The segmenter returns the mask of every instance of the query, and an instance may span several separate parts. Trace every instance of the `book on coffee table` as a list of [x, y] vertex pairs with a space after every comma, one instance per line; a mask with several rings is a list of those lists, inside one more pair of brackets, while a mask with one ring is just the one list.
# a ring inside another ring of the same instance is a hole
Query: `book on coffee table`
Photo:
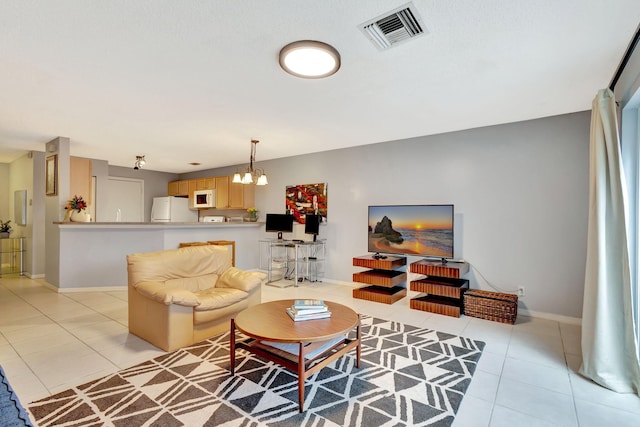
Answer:
[[321, 308], [325, 308], [327, 307], [324, 300], [316, 299], [296, 299], [294, 302], [293, 307], [297, 309], [302, 309]]
[[315, 312], [311, 313], [301, 314], [297, 312], [291, 307], [287, 307], [286, 310], [287, 314], [291, 317], [292, 320], [297, 321], [314, 320], [318, 319], [322, 319], [331, 317], [331, 311], [326, 310], [319, 312]]
[[310, 314], [327, 312], [329, 307], [325, 305], [321, 307], [298, 308], [297, 309], [294, 305], [290, 307], [294, 314], [299, 315], [306, 315]]

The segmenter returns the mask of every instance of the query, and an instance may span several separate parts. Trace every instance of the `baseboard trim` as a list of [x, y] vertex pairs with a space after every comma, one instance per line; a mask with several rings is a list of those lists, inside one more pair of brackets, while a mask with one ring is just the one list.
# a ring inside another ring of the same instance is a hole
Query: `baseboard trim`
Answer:
[[67, 293], [88, 292], [103, 292], [122, 291], [126, 291], [128, 286], [110, 286], [108, 287], [91, 287], [69, 288], [56, 288], [59, 293]]
[[581, 326], [582, 324], [582, 319], [580, 318], [549, 313], [531, 310], [518, 308], [518, 314], [525, 316], [544, 319], [550, 320], [557, 321], [561, 323], [569, 324]]
[[47, 288], [52, 290], [55, 292], [63, 294], [66, 293], [91, 292], [104, 292], [119, 291], [123, 291], [127, 290], [127, 286], [121, 286], [99, 287], [86, 287], [64, 288], [59, 288], [45, 281], [41, 281], [40, 283]]

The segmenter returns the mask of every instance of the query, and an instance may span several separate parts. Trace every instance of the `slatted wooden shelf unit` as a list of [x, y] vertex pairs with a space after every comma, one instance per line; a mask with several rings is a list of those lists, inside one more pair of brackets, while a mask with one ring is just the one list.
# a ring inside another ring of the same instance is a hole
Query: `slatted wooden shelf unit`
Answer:
[[420, 279], [411, 281], [410, 290], [423, 293], [410, 301], [410, 308], [456, 317], [460, 316], [463, 312], [463, 299], [464, 293], [469, 287], [469, 281], [460, 277], [469, 271], [469, 263], [444, 263], [440, 261], [420, 260], [410, 264], [410, 272], [425, 275]]
[[358, 272], [353, 274], [353, 281], [359, 283], [364, 283], [370, 285], [358, 289], [354, 289], [352, 294], [354, 298], [362, 299], [381, 303], [392, 304], [405, 297], [407, 293], [406, 285], [407, 275], [405, 271], [397, 270], [406, 266], [406, 257], [387, 256], [386, 258], [376, 258], [372, 254], [353, 258], [353, 266], [368, 268], [369, 270]]

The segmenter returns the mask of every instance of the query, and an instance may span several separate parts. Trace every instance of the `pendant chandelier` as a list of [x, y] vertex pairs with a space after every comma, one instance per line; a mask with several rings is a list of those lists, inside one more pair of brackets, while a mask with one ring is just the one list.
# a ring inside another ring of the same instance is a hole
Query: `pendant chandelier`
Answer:
[[233, 177], [232, 182], [235, 183], [247, 184], [251, 184], [255, 181], [258, 186], [268, 185], [267, 177], [263, 169], [259, 168], [254, 168], [253, 164], [255, 160], [256, 146], [259, 142], [259, 140], [252, 139], [251, 142], [250, 163], [246, 171], [242, 176], [237, 170]]

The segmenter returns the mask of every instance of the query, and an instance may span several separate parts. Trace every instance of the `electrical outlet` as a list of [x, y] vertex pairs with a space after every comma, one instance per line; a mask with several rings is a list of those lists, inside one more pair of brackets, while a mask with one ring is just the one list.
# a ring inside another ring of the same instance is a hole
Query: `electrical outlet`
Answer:
[[525, 289], [522, 285], [521, 287], [518, 287], [517, 293], [518, 297], [523, 297], [527, 294], [525, 294]]

